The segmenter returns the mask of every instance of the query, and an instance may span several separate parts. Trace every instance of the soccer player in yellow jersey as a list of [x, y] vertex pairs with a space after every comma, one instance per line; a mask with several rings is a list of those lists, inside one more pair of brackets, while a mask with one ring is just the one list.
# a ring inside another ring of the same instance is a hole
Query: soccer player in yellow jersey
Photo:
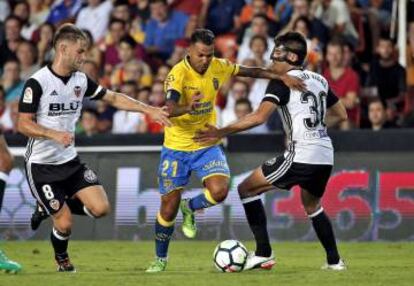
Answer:
[[[288, 76], [279, 76], [272, 72], [263, 68], [255, 67], [246, 67], [234, 64], [227, 60], [214, 57], [214, 35], [210, 30], [198, 29], [192, 35], [188, 55], [180, 62], [173, 67], [165, 82], [165, 89], [167, 96], [167, 105], [173, 126], [165, 128], [165, 136], [158, 173], [159, 189], [161, 196], [161, 206], [156, 221], [155, 227], [156, 259], [146, 271], [151, 272], [159, 272], [165, 270], [167, 263], [167, 254], [170, 239], [174, 230], [174, 223], [179, 207], [183, 214], [183, 221], [182, 230], [187, 237], [194, 238], [196, 234], [194, 211], [213, 206], [223, 201], [228, 195], [230, 171], [219, 141], [206, 145], [195, 142], [193, 138], [198, 130], [203, 129], [206, 124], [215, 125], [216, 121], [215, 104], [217, 94], [220, 87], [234, 75], [248, 77], [275, 79], [281, 79], [289, 86], [293, 88], [302, 88], [302, 81]], [[203, 193], [189, 200], [181, 200], [181, 194], [193, 171], [201, 180], [205, 188]]]

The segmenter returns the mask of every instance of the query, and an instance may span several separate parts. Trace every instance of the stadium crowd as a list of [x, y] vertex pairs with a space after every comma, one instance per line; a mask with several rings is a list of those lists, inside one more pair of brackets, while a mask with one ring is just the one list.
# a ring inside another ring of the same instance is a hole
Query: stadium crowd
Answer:
[[[348, 121], [332, 128], [347, 130], [358, 128], [369, 128], [375, 130], [386, 128], [414, 127], [414, 0], [407, 1], [407, 30], [406, 67], [400, 66], [395, 41], [389, 37], [392, 24], [392, 0], [151, 0], [43, 0], [9, 1], [0, 0], [0, 127], [4, 133], [14, 133], [18, 102], [25, 81], [40, 67], [51, 62], [53, 56], [52, 41], [53, 33], [62, 23], [73, 22], [87, 33], [92, 43], [83, 70], [91, 78], [108, 88], [120, 91], [154, 106], [162, 106], [165, 101], [163, 83], [170, 69], [184, 57], [189, 44], [188, 37], [196, 28], [203, 27], [212, 30], [216, 36], [216, 55], [249, 66], [264, 66], [269, 65], [274, 36], [292, 30], [300, 32], [306, 37], [308, 44], [307, 68], [323, 74], [327, 79], [331, 87], [347, 108], [349, 117]], [[91, 136], [98, 133], [163, 133], [162, 126], [141, 114], [116, 110], [103, 102], [85, 101], [77, 132]], [[264, 94], [268, 81], [263, 79], [235, 78], [232, 82], [220, 90], [216, 107], [219, 125], [224, 125], [250, 112], [259, 105]], [[264, 133], [282, 129], [281, 122], [276, 112], [267, 123], [247, 132]]]

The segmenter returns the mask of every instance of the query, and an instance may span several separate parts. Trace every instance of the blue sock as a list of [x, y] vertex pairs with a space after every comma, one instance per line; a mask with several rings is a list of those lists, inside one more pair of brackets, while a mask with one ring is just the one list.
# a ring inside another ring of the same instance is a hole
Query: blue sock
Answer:
[[155, 228], [155, 235], [156, 253], [157, 257], [162, 258], [167, 258], [168, 249], [170, 240], [172, 235], [174, 231], [174, 221], [170, 222], [165, 221], [158, 213]]
[[189, 205], [190, 209], [194, 211], [197, 210], [201, 209], [208, 208], [217, 204], [217, 203], [212, 197], [209, 191], [210, 190], [205, 189], [203, 193], [191, 199], [190, 198]]

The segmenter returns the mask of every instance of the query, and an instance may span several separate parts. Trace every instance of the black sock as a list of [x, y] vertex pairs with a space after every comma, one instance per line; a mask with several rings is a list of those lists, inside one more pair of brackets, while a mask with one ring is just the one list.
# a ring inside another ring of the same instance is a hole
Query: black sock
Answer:
[[242, 202], [246, 215], [249, 225], [254, 235], [256, 242], [256, 250], [255, 254], [258, 256], [269, 257], [272, 252], [268, 234], [267, 229], [267, 223], [266, 214], [262, 202], [260, 198], [252, 201]]
[[2, 206], [5, 190], [6, 185], [6, 181], [2, 179], [0, 179], [0, 211], [1, 213]]
[[51, 234], [51, 242], [54, 249], [55, 254], [55, 258], [58, 260], [64, 259], [64, 258], [68, 257], [67, 250], [70, 233], [63, 233], [58, 231], [57, 229], [53, 228]]
[[332, 226], [330, 221], [328, 217], [323, 210], [323, 207], [313, 214], [309, 215], [310, 219], [311, 217], [313, 227], [318, 237], [326, 252], [327, 256], [327, 260], [328, 264], [335, 264], [339, 263], [339, 259], [340, 259], [336, 244]]
[[77, 198], [73, 199], [68, 199], [67, 198], [66, 203], [73, 214], [82, 215], [86, 216], [87, 215], [84, 210], [84, 206], [82, 202], [78, 199]]

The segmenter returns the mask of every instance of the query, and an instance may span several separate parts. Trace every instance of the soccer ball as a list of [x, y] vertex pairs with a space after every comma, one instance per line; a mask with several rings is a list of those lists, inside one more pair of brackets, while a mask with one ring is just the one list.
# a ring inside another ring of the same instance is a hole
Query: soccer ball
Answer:
[[242, 271], [246, 262], [247, 257], [248, 253], [246, 247], [240, 242], [236, 240], [226, 240], [218, 244], [214, 251], [213, 258], [214, 264], [217, 269], [222, 272], [238, 272]]

